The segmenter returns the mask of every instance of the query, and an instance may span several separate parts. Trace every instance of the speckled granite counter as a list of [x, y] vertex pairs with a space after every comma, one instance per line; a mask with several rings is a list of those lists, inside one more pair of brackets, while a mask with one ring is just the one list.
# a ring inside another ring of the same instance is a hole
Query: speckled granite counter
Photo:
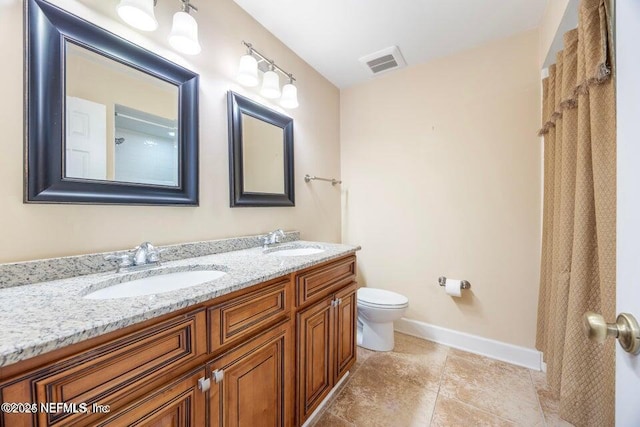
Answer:
[[[158, 268], [132, 273], [101, 273], [0, 289], [0, 367], [26, 359], [193, 305], [332, 259], [360, 250], [357, 246], [316, 242], [296, 241], [282, 245], [295, 247], [314, 246], [322, 248], [324, 252], [312, 255], [285, 257], [271, 253], [267, 254], [259, 247], [167, 262]], [[226, 275], [211, 282], [179, 290], [147, 296], [101, 300], [91, 300], [82, 298], [89, 292], [107, 284], [119, 283], [124, 276], [146, 277], [167, 269], [174, 271], [197, 269], [217, 269], [225, 271]]]

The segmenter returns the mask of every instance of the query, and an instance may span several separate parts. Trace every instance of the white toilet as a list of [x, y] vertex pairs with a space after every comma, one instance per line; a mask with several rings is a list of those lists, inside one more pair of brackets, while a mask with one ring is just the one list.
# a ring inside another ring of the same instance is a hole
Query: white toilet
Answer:
[[402, 317], [408, 306], [408, 299], [403, 295], [383, 289], [368, 288], [364, 287], [357, 290], [358, 326], [358, 334], [357, 338], [359, 346], [372, 350], [379, 351], [389, 351], [393, 349], [394, 345], [394, 336], [393, 321]]

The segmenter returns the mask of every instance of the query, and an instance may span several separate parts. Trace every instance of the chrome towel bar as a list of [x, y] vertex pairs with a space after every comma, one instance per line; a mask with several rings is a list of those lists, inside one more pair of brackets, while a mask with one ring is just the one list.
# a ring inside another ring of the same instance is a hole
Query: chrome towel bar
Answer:
[[311, 176], [307, 174], [304, 179], [307, 183], [313, 180], [317, 180], [330, 182], [334, 186], [337, 184], [341, 184], [342, 182], [343, 181], [332, 178], [330, 179], [328, 178], [324, 178], [315, 176]]

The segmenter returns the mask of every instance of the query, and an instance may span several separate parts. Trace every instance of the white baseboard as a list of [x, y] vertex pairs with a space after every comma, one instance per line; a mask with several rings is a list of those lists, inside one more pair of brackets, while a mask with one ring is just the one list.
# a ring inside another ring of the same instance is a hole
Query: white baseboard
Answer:
[[539, 371], [542, 370], [542, 353], [537, 350], [511, 344], [445, 328], [406, 318], [402, 318], [394, 323], [396, 331], [445, 345], [454, 348], [481, 355], [516, 365]]

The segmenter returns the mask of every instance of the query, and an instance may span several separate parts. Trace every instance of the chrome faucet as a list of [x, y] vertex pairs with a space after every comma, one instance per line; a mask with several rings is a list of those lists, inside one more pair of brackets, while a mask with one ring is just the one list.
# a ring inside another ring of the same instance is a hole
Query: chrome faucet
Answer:
[[139, 266], [151, 264], [160, 264], [160, 252], [149, 242], [144, 242], [135, 248], [134, 258], [134, 265]]
[[117, 261], [117, 268], [116, 272], [132, 271], [159, 266], [161, 265], [160, 254], [163, 251], [156, 249], [150, 242], [144, 242], [132, 250], [126, 253], [118, 255], [113, 254], [105, 256], [104, 259], [108, 261]]
[[275, 244], [280, 243], [283, 238], [285, 237], [285, 233], [282, 229], [278, 229], [269, 233], [263, 237], [263, 248], [268, 248], [270, 244], [271, 245]]

